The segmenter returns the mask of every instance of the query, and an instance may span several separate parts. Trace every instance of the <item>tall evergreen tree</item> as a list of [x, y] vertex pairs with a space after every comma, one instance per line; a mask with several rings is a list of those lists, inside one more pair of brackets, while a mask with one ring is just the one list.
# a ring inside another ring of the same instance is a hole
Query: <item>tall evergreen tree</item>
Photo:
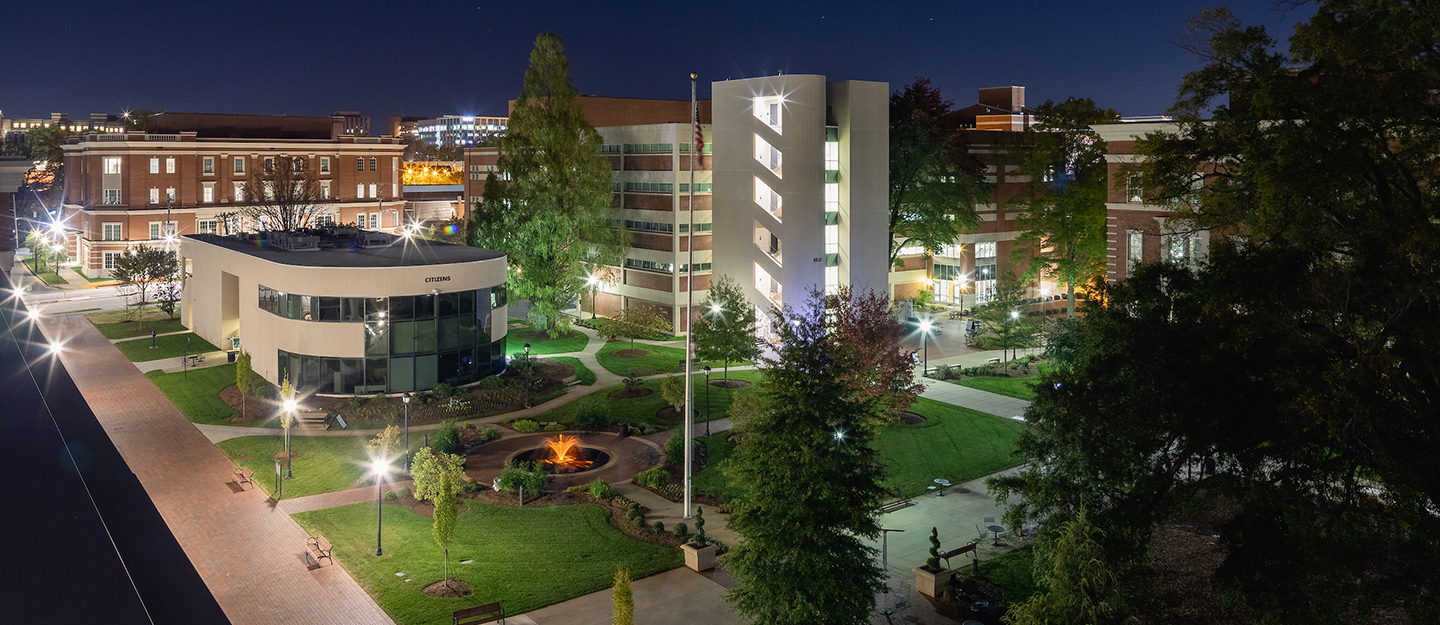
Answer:
[[1106, 184], [1108, 172], [1105, 143], [1092, 128], [1092, 124], [1118, 121], [1120, 116], [1114, 109], [1101, 109], [1092, 100], [1071, 97], [1058, 104], [1050, 100], [1036, 108], [1036, 124], [1025, 131], [1020, 169], [1030, 180], [1025, 198], [1026, 208], [1016, 221], [1021, 233], [1015, 250], [1016, 260], [1029, 258], [1026, 281], [1047, 277], [1065, 285], [1069, 296], [1068, 316], [1073, 318], [1076, 306], [1075, 287], [1103, 274], [1106, 245]]
[[610, 219], [618, 210], [611, 208], [611, 168], [601, 151], [603, 139], [585, 119], [568, 71], [568, 61], [559, 36], [545, 33], [537, 37], [524, 78], [524, 86], [511, 114], [507, 132], [494, 141], [499, 153], [496, 172], [487, 179], [482, 201], [473, 215], [471, 244], [506, 252], [509, 257], [511, 298], [529, 300], [531, 325], [557, 336], [569, 323], [559, 312], [571, 306], [584, 291], [586, 280], [585, 262], [618, 265], [623, 258], [628, 239], [625, 230], [611, 228]]
[[756, 330], [756, 310], [744, 295], [736, 281], [728, 276], [722, 276], [711, 285], [706, 299], [700, 306], [701, 317], [695, 321], [696, 355], [703, 360], [723, 362], [724, 378], [728, 380], [728, 363], [755, 359], [760, 355], [759, 342]]
[[823, 296], [816, 293], [800, 310], [775, 310], [775, 329], [780, 338], [773, 360], [767, 360], [762, 371], [770, 409], [753, 415], [746, 423], [728, 474], [752, 494], [738, 507], [728, 526], [745, 538], [728, 554], [728, 570], [743, 583], [726, 597], [746, 618], [769, 625], [857, 625], [871, 622], [875, 595], [882, 590], [884, 574], [875, 561], [876, 550], [865, 543], [878, 537], [877, 510], [885, 492], [880, 483], [882, 471], [871, 445], [874, 437], [866, 426], [868, 400], [854, 395], [843, 375], [834, 335], [827, 329]]

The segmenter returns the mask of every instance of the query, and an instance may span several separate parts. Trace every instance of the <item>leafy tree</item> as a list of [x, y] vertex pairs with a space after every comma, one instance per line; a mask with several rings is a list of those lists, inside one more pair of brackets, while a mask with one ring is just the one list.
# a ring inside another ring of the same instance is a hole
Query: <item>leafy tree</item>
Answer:
[[435, 501], [435, 506], [432, 516], [432, 535], [437, 545], [441, 547], [444, 553], [443, 578], [448, 587], [450, 579], [448, 572], [448, 549], [453, 540], [457, 517], [457, 511], [456, 492], [458, 488], [451, 473], [442, 472], [439, 477], [438, 492]]
[[648, 306], [633, 306], [622, 311], [605, 323], [597, 332], [602, 336], [610, 340], [623, 339], [629, 339], [631, 343], [630, 349], [634, 349], [634, 341], [638, 338], [648, 339], [658, 333], [669, 331], [670, 323]]
[[760, 393], [735, 393], [733, 397], [727, 415], [736, 429], [743, 431], [749, 422], [765, 410], [765, 405]]
[[511, 461], [506, 463], [499, 477], [499, 486], [504, 492], [516, 493], [522, 487], [533, 496], [537, 497], [544, 493], [549, 483], [549, 474], [532, 462], [517, 462]]
[[241, 350], [237, 356], [236, 363], [236, 385], [241, 397], [242, 403], [241, 419], [245, 418], [246, 397], [254, 392], [256, 384], [256, 377], [252, 368], [252, 358], [247, 351]]
[[179, 308], [182, 289], [182, 285], [177, 275], [173, 275], [160, 281], [157, 285], [158, 290], [156, 299], [158, 308], [168, 316], [171, 320], [175, 319]]
[[1066, 285], [1069, 296], [1068, 317], [1075, 317], [1075, 287], [1103, 274], [1106, 255], [1106, 205], [1108, 166], [1105, 159], [1106, 145], [1091, 125], [1119, 121], [1120, 114], [1112, 109], [1101, 109], [1092, 100], [1072, 98], [1058, 104], [1048, 101], [1036, 108], [1036, 124], [1026, 130], [1020, 171], [1031, 178], [1025, 198], [1026, 209], [1016, 220], [1021, 233], [1015, 251], [1017, 259], [1030, 258], [1025, 279], [1050, 278]]
[[257, 229], [272, 231], [288, 231], [310, 226], [315, 217], [324, 212], [333, 201], [324, 195], [317, 172], [304, 157], [277, 156], [246, 178], [242, 191], [243, 199], [237, 199], [237, 212], [251, 221]]
[[614, 579], [612, 597], [614, 607], [612, 619], [612, 625], [634, 625], [634, 602], [630, 576], [627, 570], [622, 567], [617, 567]]
[[1099, 625], [1137, 623], [1137, 619], [1129, 615], [1120, 579], [1107, 561], [1107, 556], [1096, 538], [1103, 533], [1087, 523], [1083, 509], [1077, 516], [1064, 524], [1054, 544], [1047, 548], [1040, 559], [1039, 582], [1045, 589], [1023, 603], [1011, 608], [1004, 620], [1007, 625]]
[[135, 248], [124, 251], [115, 261], [111, 276], [123, 287], [134, 288], [134, 293], [139, 299], [139, 304], [136, 308], [143, 328], [143, 314], [150, 290], [156, 283], [173, 277], [178, 269], [178, 262], [174, 252], [150, 247], [142, 244]]
[[884, 574], [875, 561], [876, 550], [866, 543], [880, 536], [876, 513], [884, 494], [871, 431], [866, 425], [873, 411], [864, 405], [873, 400], [856, 396], [844, 374], [844, 359], [825, 320], [825, 296], [814, 293], [799, 312], [788, 307], [774, 312], [780, 342], [761, 370], [772, 408], [750, 419], [726, 474], [749, 490], [751, 496], [739, 502], [728, 526], [745, 538], [729, 552], [728, 570], [743, 583], [726, 596], [736, 611], [758, 623], [823, 625], [870, 623], [876, 594], [882, 590]]
[[51, 254], [52, 240], [45, 230], [38, 228], [33, 228], [25, 235], [26, 246], [31, 252], [35, 273], [41, 273], [42, 269], [49, 261]]
[[730, 362], [742, 362], [758, 358], [761, 352], [756, 327], [756, 312], [734, 279], [728, 276], [723, 276], [713, 282], [706, 299], [701, 305], [701, 316], [695, 323], [696, 356], [704, 360], [722, 362], [724, 369], [724, 379], [728, 380], [728, 366]]
[[888, 224], [891, 240], [889, 259], [891, 265], [897, 264], [900, 248], [917, 245], [932, 251], [954, 241], [960, 230], [977, 226], [980, 218], [973, 207], [988, 200], [991, 188], [984, 180], [984, 165], [969, 153], [964, 131], [948, 117], [953, 103], [943, 98], [927, 79], [921, 78], [890, 95]]
[[672, 376], [667, 378], [662, 382], [661, 387], [662, 396], [666, 402], [678, 412], [683, 410], [686, 399], [686, 394], [685, 389], [686, 385], [684, 376]]
[[389, 425], [382, 432], [371, 439], [367, 444], [368, 455], [372, 458], [395, 458], [400, 455], [403, 446], [400, 426]]
[[612, 228], [609, 221], [618, 209], [611, 209], [611, 172], [609, 162], [601, 153], [602, 137], [584, 119], [568, 70], [568, 62], [559, 36], [542, 33], [536, 40], [524, 79], [524, 87], [513, 108], [507, 132], [494, 141], [499, 153], [495, 174], [487, 179], [483, 199], [473, 214], [473, 245], [505, 251], [510, 259], [509, 281], [512, 298], [529, 300], [531, 325], [556, 336], [569, 325], [568, 318], [560, 314], [581, 296], [587, 279], [585, 262], [618, 266], [628, 245], [626, 230]]
[[434, 452], [430, 447], [421, 447], [412, 457], [410, 470], [413, 481], [413, 496], [418, 500], [436, 501], [443, 489], [442, 478], [446, 475], [450, 476], [449, 487], [458, 488], [464, 481], [464, 457], [452, 454]]
[[[1037, 328], [1024, 313], [1024, 286], [1011, 272], [1005, 272], [998, 275], [993, 300], [977, 308], [975, 314], [976, 318], [983, 326], [983, 335], [987, 349], [1013, 350], [1033, 346], [1037, 337]], [[1008, 370], [1009, 357], [1003, 357], [1004, 361]]]
[[828, 336], [833, 344], [831, 356], [836, 359], [838, 376], [848, 389], [842, 399], [867, 412], [866, 425], [873, 430], [895, 421], [916, 401], [924, 386], [914, 382], [913, 363], [909, 350], [899, 344], [905, 328], [889, 316], [889, 298], [874, 291], [858, 291], [843, 285], [836, 293], [828, 295], [812, 294], [812, 298], [822, 298], [824, 321]]

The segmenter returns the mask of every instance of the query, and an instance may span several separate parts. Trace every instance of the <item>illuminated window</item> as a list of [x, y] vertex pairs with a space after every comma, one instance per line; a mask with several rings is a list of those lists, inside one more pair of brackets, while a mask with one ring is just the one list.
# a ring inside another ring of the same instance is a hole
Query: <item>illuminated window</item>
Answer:
[[236, 174], [245, 174], [245, 164], [244, 157], [234, 157], [234, 165], [233, 172]]
[[113, 270], [115, 267], [116, 260], [121, 254], [121, 252], [106, 251], [108, 252], [102, 252], [102, 268], [106, 270]]
[[357, 184], [357, 198], [363, 199], [365, 197], [364, 192], [364, 184]]
[[107, 157], [103, 159], [103, 174], [121, 174], [121, 157]]
[[106, 205], [117, 205], [121, 203], [121, 193], [120, 189], [104, 189], [102, 203]]
[[159, 174], [159, 157], [153, 157], [149, 159], [149, 174]]
[[102, 225], [102, 240], [107, 241], [118, 241], [122, 240], [122, 223], [106, 223]]
[[204, 157], [202, 160], [202, 174], [214, 174], [214, 157]]
[[774, 191], [759, 178], [755, 176], [754, 181], [754, 199], [755, 203], [768, 212], [778, 220], [781, 220], [782, 208], [782, 197]]
[[233, 194], [234, 200], [238, 202], [244, 200], [244, 196], [243, 183], [237, 182], [233, 183], [234, 187]]
[[171, 187], [167, 187], [165, 196], [167, 203], [174, 203], [176, 200], [176, 195], [175, 188]]
[[369, 184], [369, 197], [373, 199], [378, 197], [377, 194], [377, 184]]
[[782, 133], [782, 109], [783, 99], [779, 96], [754, 97], [752, 110], [755, 117], [760, 120], [777, 133]]
[[764, 296], [777, 306], [781, 305], [782, 299], [782, 289], [781, 284], [776, 281], [756, 262], [753, 266], [755, 278], [754, 283], [756, 289]]
[[330, 157], [320, 157], [320, 173], [330, 173]]
[[782, 172], [782, 155], [780, 151], [772, 146], [757, 134], [754, 138], [754, 148], [755, 159], [778, 177], [783, 177]]
[[975, 254], [977, 259], [994, 258], [997, 254], [997, 246], [996, 242], [977, 242], [975, 245]]
[[1129, 230], [1127, 233], [1127, 275], [1136, 267], [1143, 263], [1143, 232], [1136, 230]]
[[206, 203], [214, 202], [214, 183], [206, 183], [202, 190], [202, 201]]
[[197, 220], [196, 225], [197, 233], [204, 234], [218, 234], [218, 220]]
[[171, 157], [166, 158], [166, 174], [172, 174], [176, 172], [176, 165], [175, 158]]
[[1138, 203], [1143, 201], [1143, 192], [1142, 179], [1139, 174], [1130, 174], [1127, 179], [1127, 202], [1134, 203]]
[[825, 250], [827, 254], [831, 254], [838, 253], [838, 225], [827, 225], [825, 228]]
[[322, 180], [320, 183], [321, 198], [330, 198], [331, 186], [331, 180]]
[[782, 248], [780, 238], [774, 233], [757, 221], [753, 222], [754, 230], [754, 234], [753, 238], [757, 246], [779, 264], [783, 264], [782, 259]]
[[302, 157], [296, 157], [291, 159], [292, 166], [293, 172], [297, 173], [301, 173], [304, 168], [304, 161]]
[[839, 144], [836, 142], [827, 142], [825, 145], [825, 170], [835, 171], [839, 169]]
[[158, 188], [151, 188], [149, 191], [149, 204], [160, 204], [160, 192]]

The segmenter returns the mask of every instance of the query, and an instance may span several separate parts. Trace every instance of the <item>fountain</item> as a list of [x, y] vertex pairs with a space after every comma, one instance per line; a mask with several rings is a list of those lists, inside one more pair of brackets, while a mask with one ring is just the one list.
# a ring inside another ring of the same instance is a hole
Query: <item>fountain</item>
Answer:
[[605, 466], [610, 460], [610, 455], [604, 451], [596, 448], [582, 446], [578, 438], [563, 434], [554, 438], [546, 439], [541, 446], [522, 451], [511, 457], [515, 460], [535, 462], [550, 474], [565, 474], [578, 473]]

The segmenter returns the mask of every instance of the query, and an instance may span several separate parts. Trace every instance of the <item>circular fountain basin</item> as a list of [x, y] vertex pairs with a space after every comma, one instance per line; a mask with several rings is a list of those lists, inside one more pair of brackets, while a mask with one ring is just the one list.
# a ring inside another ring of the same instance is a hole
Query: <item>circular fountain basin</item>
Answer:
[[552, 456], [551, 448], [545, 444], [529, 449], [520, 451], [510, 455], [506, 461], [533, 462], [551, 474], [576, 474], [600, 469], [610, 465], [613, 461], [613, 457], [605, 450], [593, 447], [579, 447], [578, 454], [580, 459], [590, 462], [585, 467], [579, 468], [572, 466], [558, 465], [548, 462]]

